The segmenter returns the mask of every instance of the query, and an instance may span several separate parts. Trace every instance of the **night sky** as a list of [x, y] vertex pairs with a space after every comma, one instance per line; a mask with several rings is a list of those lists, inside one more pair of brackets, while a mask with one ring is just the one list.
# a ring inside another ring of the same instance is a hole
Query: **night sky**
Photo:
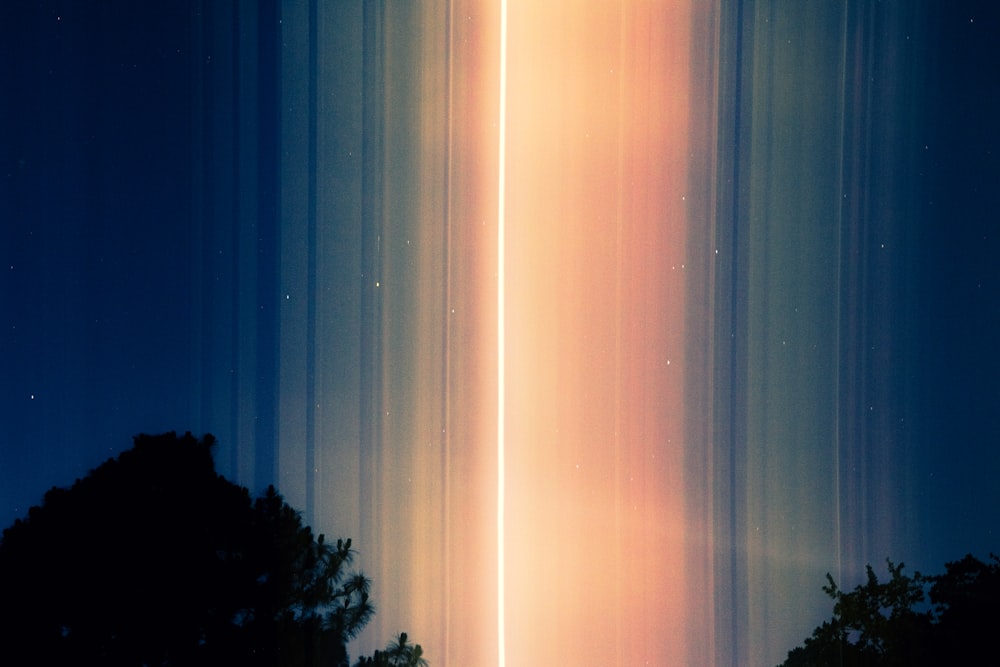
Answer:
[[15, 3], [3, 8], [4, 69], [3, 134], [3, 385], [3, 523], [23, 514], [47, 485], [68, 481], [128, 444], [132, 431], [187, 429], [193, 404], [195, 322], [192, 205], [191, 21], [188, 7], [156, 13], [125, 3]]
[[[1000, 116], [1000, 11], [988, 2], [796, 2], [510, 3], [505, 80], [500, 78], [500, 2], [215, 1], [158, 3], [9, 1], [0, 11], [0, 524], [12, 524], [53, 485], [66, 485], [131, 444], [132, 434], [174, 430], [216, 434], [218, 470], [258, 492], [273, 482], [321, 533], [353, 537], [380, 611], [356, 650], [368, 650], [403, 629], [424, 646], [433, 665], [496, 664], [501, 630], [509, 664], [555, 664], [572, 645], [576, 664], [775, 664], [829, 613], [824, 572], [849, 586], [887, 557], [928, 573], [967, 553], [1000, 552]], [[497, 530], [497, 415], [506, 427], [505, 530]], [[505, 179], [498, 179], [500, 120], [505, 119]], [[498, 611], [497, 577], [506, 578], [506, 611]]]

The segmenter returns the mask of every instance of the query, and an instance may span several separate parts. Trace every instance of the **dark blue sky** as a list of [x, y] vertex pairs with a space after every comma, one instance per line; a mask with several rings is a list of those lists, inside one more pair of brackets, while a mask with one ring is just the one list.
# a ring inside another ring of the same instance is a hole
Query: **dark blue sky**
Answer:
[[191, 412], [194, 271], [192, 261], [192, 18], [187, 3], [171, 3], [155, 9], [140, 3], [11, 2], [1, 8], [3, 76], [0, 218], [3, 273], [0, 304], [3, 319], [1, 389], [4, 431], [0, 468], [3, 524], [24, 513], [49, 485], [67, 482], [127, 445], [133, 432], [188, 428]]
[[920, 535], [937, 560], [957, 558], [962, 550], [983, 554], [1000, 542], [1000, 458], [995, 449], [1000, 440], [1000, 168], [1000, 78], [992, 63], [997, 61], [998, 43], [991, 35], [1000, 27], [997, 7], [982, 2], [942, 3], [929, 30], [935, 49], [925, 55], [927, 140], [913, 189], [920, 219], [905, 230], [907, 242], [914, 248], [912, 264], [906, 266], [908, 298], [914, 306], [904, 337], [918, 361], [915, 378], [905, 378], [899, 388], [915, 401], [920, 420], [913, 436], [925, 485], [920, 493], [929, 529]]

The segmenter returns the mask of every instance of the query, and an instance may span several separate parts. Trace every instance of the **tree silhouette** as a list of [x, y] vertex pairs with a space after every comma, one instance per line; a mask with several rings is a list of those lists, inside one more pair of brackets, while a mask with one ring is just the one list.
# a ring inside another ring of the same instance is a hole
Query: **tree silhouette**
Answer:
[[969, 555], [958, 561], [946, 563], [946, 573], [930, 578], [929, 597], [934, 606], [936, 621], [934, 636], [934, 656], [937, 664], [961, 664], [1000, 665], [1000, 650], [995, 633], [1000, 625], [1000, 557], [992, 553], [986, 563]]
[[211, 453], [214, 438], [136, 435], [133, 448], [99, 466], [69, 489], [52, 488], [40, 506], [30, 508], [27, 518], [4, 530], [0, 548], [0, 663], [7, 665], [72, 664], [131, 665], [349, 665], [346, 645], [375, 613], [369, 594], [370, 581], [361, 573], [347, 571], [354, 556], [350, 539], [328, 543], [322, 534], [316, 537], [272, 486], [258, 499], [216, 473]]
[[903, 573], [904, 565], [887, 560], [890, 579], [880, 583], [871, 566], [867, 566], [867, 581], [848, 593], [840, 589], [829, 574], [823, 590], [834, 600], [833, 617], [815, 629], [803, 645], [790, 651], [782, 667], [817, 667], [829, 665], [856, 666], [970, 664], [999, 665], [1000, 661], [992, 633], [1000, 620], [1000, 559], [992, 554], [988, 563], [967, 555], [963, 560], [947, 563], [944, 575], [926, 576], [916, 571], [912, 577]]

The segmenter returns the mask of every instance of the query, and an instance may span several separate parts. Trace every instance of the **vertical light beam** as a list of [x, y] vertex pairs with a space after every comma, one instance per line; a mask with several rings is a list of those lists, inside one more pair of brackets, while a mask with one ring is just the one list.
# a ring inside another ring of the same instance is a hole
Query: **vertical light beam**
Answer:
[[504, 341], [512, 352], [503, 369], [511, 390], [505, 397], [505, 470], [511, 491], [505, 506], [504, 565], [511, 577], [504, 590], [506, 652], [512, 664], [672, 665], [712, 663], [695, 650], [703, 624], [688, 623], [686, 487], [697, 483], [685, 476], [685, 402], [691, 373], [684, 358], [689, 327], [688, 275], [694, 271], [688, 255], [688, 159], [703, 146], [689, 139], [691, 0], [604, 3], [508, 1], [503, 150], [512, 167], [503, 177], [510, 196], [503, 202], [512, 222], [503, 239], [511, 270], [505, 274]]
[[505, 667], [505, 539], [505, 385], [505, 258], [504, 254], [505, 240], [505, 164], [506, 122], [507, 0], [500, 0], [500, 28], [498, 141], [497, 284], [497, 505], [497, 565], [498, 667]]

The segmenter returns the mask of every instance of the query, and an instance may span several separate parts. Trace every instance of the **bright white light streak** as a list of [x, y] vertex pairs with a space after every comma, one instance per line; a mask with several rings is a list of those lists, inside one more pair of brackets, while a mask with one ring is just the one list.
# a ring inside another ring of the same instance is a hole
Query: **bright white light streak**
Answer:
[[505, 667], [505, 364], [505, 173], [506, 107], [507, 23], [507, 0], [500, 1], [499, 109], [498, 172], [497, 283], [497, 560], [498, 666]]

